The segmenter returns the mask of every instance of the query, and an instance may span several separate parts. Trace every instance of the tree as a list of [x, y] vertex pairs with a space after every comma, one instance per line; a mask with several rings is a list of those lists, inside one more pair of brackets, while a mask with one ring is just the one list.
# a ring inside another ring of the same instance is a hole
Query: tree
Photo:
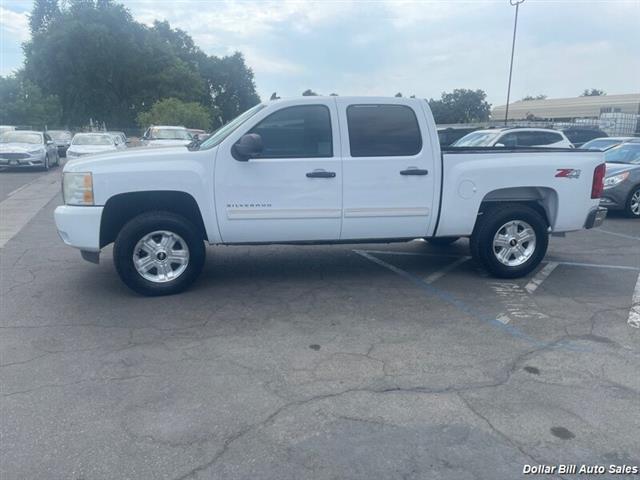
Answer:
[[310, 89], [306, 89], [302, 94], [302, 96], [318, 96], [318, 94]]
[[491, 106], [486, 100], [486, 93], [482, 90], [456, 89], [451, 93], [443, 92], [439, 100], [430, 99], [429, 104], [435, 119], [436, 123], [446, 124], [451, 123], [466, 123], [484, 121], [489, 119]]
[[181, 125], [186, 127], [207, 130], [211, 128], [212, 120], [209, 110], [205, 107], [195, 102], [184, 102], [175, 98], [168, 98], [156, 102], [148, 112], [139, 113], [137, 117], [137, 122], [140, 127], [145, 128], [151, 125]]
[[29, 126], [38, 129], [42, 129], [46, 126], [60, 126], [62, 108], [58, 98], [52, 95], [44, 95], [40, 88], [18, 74], [0, 78], [0, 116], [0, 124]]
[[46, 30], [51, 22], [60, 15], [60, 10], [58, 0], [34, 0], [33, 8], [31, 13], [29, 16], [29, 26], [31, 34], [33, 35], [39, 32]]
[[52, 16], [36, 15], [35, 7], [44, 8], [45, 0], [39, 0], [34, 6], [33, 17], [49, 18], [24, 46], [25, 60], [24, 72], [27, 79], [39, 86], [45, 94], [58, 96], [62, 104], [64, 122], [71, 125], [82, 125], [90, 118], [106, 122], [111, 128], [132, 126], [135, 122], [139, 113], [147, 111], [158, 101], [165, 98], [176, 98], [184, 102], [196, 102], [208, 109], [211, 116], [227, 121], [259, 102], [251, 69], [247, 67], [240, 53], [220, 58], [206, 55], [183, 30], [172, 29], [167, 22], [157, 22], [150, 28], [134, 20], [128, 9], [112, 0], [68, 0], [59, 14]]
[[522, 101], [542, 100], [543, 100], [547, 98], [547, 95], [541, 94], [534, 96], [528, 95], [523, 98]]
[[588, 96], [602, 96], [606, 95], [606, 92], [602, 90], [593, 88], [591, 89], [585, 89], [581, 95], [579, 95], [584, 97]]

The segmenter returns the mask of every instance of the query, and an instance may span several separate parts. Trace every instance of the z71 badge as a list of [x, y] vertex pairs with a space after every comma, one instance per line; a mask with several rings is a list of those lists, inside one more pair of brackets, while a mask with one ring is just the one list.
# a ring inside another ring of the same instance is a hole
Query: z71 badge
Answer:
[[564, 178], [571, 178], [576, 179], [580, 177], [581, 171], [580, 169], [575, 169], [565, 168], [563, 169], [557, 169], [555, 176], [555, 177]]

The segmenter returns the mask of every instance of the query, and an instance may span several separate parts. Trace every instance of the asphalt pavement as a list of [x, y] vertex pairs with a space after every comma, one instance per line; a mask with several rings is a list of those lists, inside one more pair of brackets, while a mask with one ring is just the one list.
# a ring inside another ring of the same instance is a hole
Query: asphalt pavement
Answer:
[[[209, 247], [206, 269], [191, 290], [173, 297], [145, 298], [132, 293], [119, 281], [111, 260], [111, 246], [103, 252], [100, 265], [89, 264], [57, 237], [51, 212], [62, 201], [58, 193], [0, 249], [1, 478], [127, 479], [519, 479], [526, 464], [640, 465], [640, 330], [630, 323], [633, 297], [640, 295], [640, 224], [615, 215], [599, 229], [552, 238], [546, 262], [529, 277], [512, 281], [492, 279], [470, 260], [466, 240], [442, 249], [418, 241], [391, 245]], [[29, 174], [0, 174], [2, 191], [30, 182]], [[550, 474], [542, 478], [594, 478]], [[597, 478], [626, 478], [605, 474]]]

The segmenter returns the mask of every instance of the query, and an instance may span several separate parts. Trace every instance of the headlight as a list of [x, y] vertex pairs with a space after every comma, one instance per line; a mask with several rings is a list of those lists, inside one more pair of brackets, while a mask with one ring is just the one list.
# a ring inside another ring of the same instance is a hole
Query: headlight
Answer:
[[92, 174], [87, 172], [85, 173], [65, 172], [63, 175], [63, 199], [66, 205], [94, 205]]
[[40, 154], [44, 153], [44, 149], [42, 148], [36, 148], [38, 149], [28, 151], [29, 154], [33, 155]]
[[73, 151], [67, 150], [67, 153], [66, 153], [68, 157], [75, 157], [80, 156], [77, 153]]
[[610, 177], [606, 177], [604, 181], [604, 189], [611, 188], [615, 186], [616, 186], [627, 179], [629, 175], [629, 172], [625, 172], [620, 174], [614, 175]]

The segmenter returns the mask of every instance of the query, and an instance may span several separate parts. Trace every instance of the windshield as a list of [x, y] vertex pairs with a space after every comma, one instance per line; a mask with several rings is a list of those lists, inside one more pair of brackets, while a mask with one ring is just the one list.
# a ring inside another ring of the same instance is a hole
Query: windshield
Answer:
[[29, 133], [14, 131], [4, 133], [0, 139], [0, 143], [14, 143], [37, 144], [43, 144], [42, 135], [35, 133]]
[[581, 147], [582, 149], [603, 150], [614, 145], [622, 143], [622, 141], [618, 139], [596, 139], [586, 143]]
[[54, 140], [61, 140], [65, 141], [71, 139], [71, 135], [70, 132], [66, 131], [59, 131], [51, 130], [47, 132]]
[[102, 134], [98, 135], [92, 134], [85, 135], [77, 135], [73, 137], [72, 145], [101, 145], [106, 146], [113, 145], [113, 140], [111, 136]]
[[473, 132], [466, 135], [454, 143], [453, 146], [458, 147], [488, 146], [493, 142], [497, 136], [499, 132]]
[[224, 125], [214, 132], [211, 137], [200, 145], [200, 149], [203, 150], [217, 146], [235, 130], [246, 121], [262, 109], [267, 106], [263, 104], [258, 104], [240, 115], [225, 125]]
[[636, 144], [623, 144], [608, 151], [604, 154], [606, 162], [611, 163], [636, 164], [640, 164], [640, 143]]
[[185, 129], [172, 129], [152, 128], [149, 130], [149, 134], [148, 138], [152, 140], [185, 140], [190, 141], [192, 138], [191, 134]]

